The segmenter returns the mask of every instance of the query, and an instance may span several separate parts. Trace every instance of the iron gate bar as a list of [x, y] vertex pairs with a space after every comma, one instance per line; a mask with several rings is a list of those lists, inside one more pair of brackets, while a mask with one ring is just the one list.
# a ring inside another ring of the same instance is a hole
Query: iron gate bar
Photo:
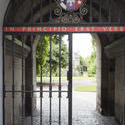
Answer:
[[59, 33], [59, 125], [61, 125], [61, 47], [62, 37]]
[[117, 0], [117, 4], [118, 16], [118, 23], [122, 22], [121, 21], [121, 16], [120, 18], [121, 12], [120, 4], [119, 0]]
[[16, 36], [12, 35], [12, 49], [11, 47], [12, 51], [12, 117], [13, 115], [12, 120], [12, 124], [15, 125], [15, 112], [14, 108], [15, 104], [15, 79], [14, 81], [15, 75], [15, 55], [14, 54], [15, 50], [14, 43], [15, 37]]
[[68, 36], [69, 46], [69, 71], [68, 75], [69, 73], [68, 78], [69, 76], [68, 80], [69, 78], [68, 91], [68, 96], [69, 100], [67, 101], [69, 101], [68, 106], [68, 111], [69, 109], [68, 114], [68, 125], [72, 125], [72, 34], [71, 32]]
[[43, 10], [42, 12], [43, 1], [41, 0], [40, 0], [40, 23], [42, 23], [43, 19], [43, 12], [42, 14]]
[[43, 111], [42, 110], [43, 96], [43, 83], [42, 76], [43, 70], [42, 66], [43, 64], [42, 60], [43, 52], [43, 35], [40, 36], [41, 46], [41, 78], [40, 91], [40, 125], [42, 125], [42, 115]]
[[89, 8], [90, 12], [90, 21], [91, 23], [93, 19], [92, 14], [92, 0], [90, 0], [90, 10]]
[[49, 21], [53, 20], [52, 19], [52, 10], [51, 6], [52, 4], [52, 0], [49, 0], [50, 10], [49, 9], [50, 13]]
[[5, 34], [3, 32], [3, 44], [2, 42], [3, 46], [3, 125], [5, 125], [5, 93], [6, 95], [5, 90], [5, 69], [4, 71], [5, 67], [5, 42], [6, 44], [5, 38]]
[[30, 23], [33, 24], [33, 0], [31, 0], [31, 4], [30, 13]]
[[[31, 75], [32, 80], [31, 87], [31, 94], [30, 92], [31, 96], [31, 125], [33, 125], [33, 109], [32, 111], [33, 107], [33, 100], [32, 102], [34, 94], [33, 81], [33, 71], [32, 73], [32, 77]], [[33, 46], [34, 36], [32, 35], [30, 36], [31, 42], [31, 60], [33, 60]], [[32, 72], [33, 70], [33, 63], [31, 69], [32, 67]]]
[[22, 118], [21, 119], [22, 125], [24, 124], [24, 105], [23, 107], [24, 103], [24, 35], [22, 35], [22, 41], [21, 39], [22, 43], [22, 83], [21, 87], [22, 93], [21, 91], [22, 97]]
[[103, 21], [102, 20], [102, 0], [99, 0], [99, 22]]
[[108, 22], [111, 23], [111, 9], [112, 3], [111, 5], [111, 0], [108, 0], [109, 4], [108, 2], [109, 8], [108, 6], [109, 10], [107, 11], [109, 11], [108, 18]]
[[49, 124], [51, 125], [52, 119], [52, 61], [51, 63], [52, 59], [52, 52], [51, 54], [52, 50], [52, 35], [50, 35], [50, 40], [49, 38], [50, 46], [50, 54], [49, 52], [50, 56], [49, 54], [50, 58], [50, 80], [49, 91], [50, 105], [50, 109], [49, 120]]

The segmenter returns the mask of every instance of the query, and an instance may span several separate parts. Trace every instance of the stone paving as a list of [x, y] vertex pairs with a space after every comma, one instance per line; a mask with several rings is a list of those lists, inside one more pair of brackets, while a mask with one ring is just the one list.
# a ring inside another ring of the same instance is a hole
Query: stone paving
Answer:
[[[97, 113], [95, 109], [96, 109], [96, 93], [82, 92], [77, 92], [73, 91], [73, 125], [118, 125], [115, 121], [113, 117], [106, 117], [102, 116], [98, 113]], [[52, 125], [59, 125], [59, 113], [58, 108], [59, 110], [59, 104], [58, 93], [54, 93], [53, 95], [52, 102]], [[68, 102], [67, 95], [65, 92], [62, 96], [61, 111], [61, 125], [68, 125]], [[43, 104], [43, 116], [42, 121], [43, 119], [43, 125], [49, 125], [49, 115], [50, 107], [49, 93], [44, 93]], [[33, 125], [40, 125], [40, 120], [39, 116], [40, 112], [40, 102], [39, 93], [37, 96], [37, 101], [34, 109], [33, 120]], [[25, 125], [30, 124], [31, 118], [27, 118]]]

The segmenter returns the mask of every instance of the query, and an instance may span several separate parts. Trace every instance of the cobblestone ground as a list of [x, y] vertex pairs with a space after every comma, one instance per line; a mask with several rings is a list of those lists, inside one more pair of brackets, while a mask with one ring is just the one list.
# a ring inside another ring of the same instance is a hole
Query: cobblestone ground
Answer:
[[[73, 95], [73, 125], [118, 125], [115, 121], [113, 117], [104, 117], [97, 113], [95, 109], [96, 109], [96, 93], [80, 92], [75, 92], [74, 90]], [[59, 102], [58, 93], [53, 93], [52, 104], [52, 125], [59, 125]], [[42, 118], [43, 122], [43, 125], [49, 125], [50, 104], [49, 93], [44, 93], [43, 104], [43, 114]], [[62, 96], [61, 111], [61, 125], [68, 125], [68, 100], [66, 92], [65, 94], [64, 92]], [[37, 94], [36, 104], [34, 104], [34, 110], [33, 108], [34, 113], [33, 116], [33, 125], [40, 125], [40, 116], [39, 118], [40, 110], [40, 101], [39, 94]], [[26, 123], [26, 125], [30, 124], [31, 118], [27, 118], [25, 125]]]

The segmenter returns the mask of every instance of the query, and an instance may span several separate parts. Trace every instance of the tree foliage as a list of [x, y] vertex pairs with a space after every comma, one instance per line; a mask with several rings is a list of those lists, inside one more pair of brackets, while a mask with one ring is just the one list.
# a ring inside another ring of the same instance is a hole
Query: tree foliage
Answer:
[[80, 57], [80, 63], [77, 67], [78, 72], [82, 75], [83, 75], [84, 69], [83, 67], [85, 66], [85, 62], [83, 57], [81, 55]]
[[88, 66], [87, 67], [87, 70], [89, 78], [90, 77], [92, 77], [96, 75], [96, 42], [94, 40], [93, 38], [91, 42], [92, 42], [92, 48], [93, 50], [90, 56], [85, 59], [81, 56], [80, 57], [80, 63], [77, 67], [78, 72], [82, 75], [83, 75], [84, 71], [84, 67]]
[[[51, 45], [52, 43], [51, 54], [51, 63], [52, 75], [56, 75], [56, 76], [58, 75], [59, 65], [59, 37], [58, 35], [54, 35], [53, 37], [52, 35], [52, 40]], [[43, 49], [42, 61], [43, 75], [49, 75], [50, 69], [50, 43], [49, 41], [50, 37], [48, 36], [44, 36], [43, 38], [43, 42], [42, 47], [43, 47], [42, 51]], [[63, 41], [61, 41], [61, 68], [66, 68], [68, 64], [68, 56], [67, 45], [63, 43], [65, 42]], [[37, 63], [37, 75], [40, 75], [41, 69], [41, 42], [39, 41], [37, 49], [36, 57]]]
[[92, 44], [93, 50], [90, 57], [88, 58], [86, 62], [87, 62], [88, 74], [90, 76], [95, 76], [96, 74], [96, 41], [95, 43], [94, 39], [92, 39]]
[[40, 75], [41, 69], [41, 48], [42, 50], [42, 65], [43, 69], [46, 63], [47, 58], [49, 51], [49, 36], [45, 35], [44, 36], [42, 42], [42, 49], [41, 46], [41, 41], [38, 42], [36, 53], [36, 61], [37, 75]]

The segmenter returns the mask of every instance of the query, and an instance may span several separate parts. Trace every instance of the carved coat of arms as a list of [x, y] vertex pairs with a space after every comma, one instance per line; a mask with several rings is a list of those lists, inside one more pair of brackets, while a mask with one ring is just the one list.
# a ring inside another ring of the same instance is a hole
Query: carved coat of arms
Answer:
[[62, 8], [69, 11], [73, 11], [78, 9], [78, 7], [79, 9], [81, 5], [83, 1], [84, 0], [60, 0], [60, 4]]
[[60, 22], [63, 23], [78, 23], [82, 20], [84, 15], [86, 15], [88, 12], [86, 5], [86, 0], [55, 0], [57, 4], [57, 6], [54, 11], [55, 15], [59, 17], [58, 18], [57, 20], [60, 24]]

